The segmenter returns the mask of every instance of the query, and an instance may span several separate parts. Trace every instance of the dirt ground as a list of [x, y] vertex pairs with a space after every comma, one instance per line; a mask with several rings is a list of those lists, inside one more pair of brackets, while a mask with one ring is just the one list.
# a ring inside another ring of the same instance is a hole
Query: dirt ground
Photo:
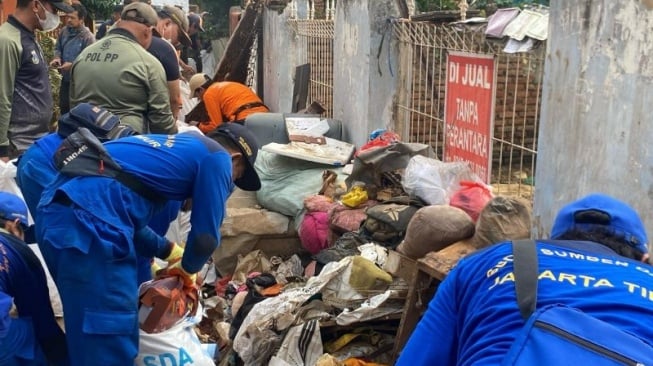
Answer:
[[493, 190], [492, 189], [493, 194], [498, 195], [508, 196], [515, 197], [521, 197], [528, 200], [532, 202], [533, 198], [534, 191], [534, 187], [530, 185], [524, 184], [512, 183], [510, 184], [496, 183], [492, 184]]

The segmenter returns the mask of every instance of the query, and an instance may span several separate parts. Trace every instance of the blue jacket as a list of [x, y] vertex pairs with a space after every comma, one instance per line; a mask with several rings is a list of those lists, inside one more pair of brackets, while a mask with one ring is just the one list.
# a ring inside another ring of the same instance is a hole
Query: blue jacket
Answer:
[[63, 140], [57, 133], [51, 133], [37, 140], [19, 159], [17, 165], [17, 183], [20, 188], [29, 211], [33, 217], [36, 213], [36, 208], [43, 192], [45, 188], [55, 177], [57, 173], [53, 158], [55, 151]]
[[[67, 357], [64, 334], [56, 323], [50, 301], [45, 273], [39, 260], [27, 245], [4, 231], [0, 236], [0, 364], [5, 365], [23, 364], [36, 365], [45, 365], [43, 350], [47, 348], [51, 361], [58, 360], [64, 363]], [[16, 306], [19, 314], [19, 318], [12, 318], [8, 315], [13, 302]]]
[[[66, 62], [73, 62], [85, 47], [95, 42], [95, 38], [91, 32], [84, 26], [82, 26], [77, 29], [66, 26], [60, 32], [56, 45], [54, 55], [62, 59], [62, 64]], [[62, 81], [70, 81], [70, 72], [68, 71], [62, 73]]]
[[[511, 243], [502, 243], [490, 247], [461, 260], [439, 287], [436, 295], [402, 351], [397, 365], [499, 365], [524, 323], [517, 306], [514, 286]], [[600, 244], [585, 242], [570, 242], [558, 245], [538, 242], [539, 275], [538, 308], [552, 304], [560, 303], [577, 308], [600, 319], [632, 333], [653, 344], [653, 267], [620, 256]]]
[[[225, 213], [227, 200], [233, 189], [231, 158], [229, 153], [215, 141], [200, 134], [191, 132], [176, 135], [141, 135], [123, 138], [105, 143], [106, 149], [114, 160], [126, 171], [132, 174], [154, 192], [169, 200], [182, 201], [192, 197], [191, 229], [182, 263], [187, 271], [199, 271], [220, 241], [220, 229]], [[155, 234], [146, 226], [152, 216], [160, 207], [113, 179], [101, 177], [67, 177], [60, 175], [43, 193], [39, 206], [47, 205], [52, 201], [57, 191], [62, 191], [74, 202], [96, 218], [123, 231], [126, 236], [135, 238], [136, 251], [139, 255], [148, 257], [155, 256], [163, 238]], [[87, 252], [89, 243], [76, 243], [82, 251]]]
[[[58, 173], [57, 169], [54, 163], [54, 153], [64, 139], [57, 133], [52, 133], [36, 141], [21, 157], [18, 162], [17, 173], [17, 183], [20, 188], [28, 208], [32, 215], [36, 214], [36, 209], [39, 201], [45, 189], [49, 183], [54, 181]], [[162, 210], [156, 213], [148, 225], [154, 232], [160, 236], [164, 236], [169, 228], [170, 222], [174, 220], [177, 216], [181, 207], [181, 201], [169, 201]]]

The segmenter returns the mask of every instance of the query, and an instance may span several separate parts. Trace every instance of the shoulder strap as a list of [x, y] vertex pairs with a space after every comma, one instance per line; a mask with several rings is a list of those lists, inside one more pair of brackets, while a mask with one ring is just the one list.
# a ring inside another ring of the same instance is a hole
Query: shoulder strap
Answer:
[[517, 302], [522, 316], [525, 319], [529, 318], [531, 314], [535, 311], [537, 302], [538, 276], [538, 259], [536, 247], [536, 242], [533, 240], [516, 240], [512, 241], [513, 261], [513, 269]]

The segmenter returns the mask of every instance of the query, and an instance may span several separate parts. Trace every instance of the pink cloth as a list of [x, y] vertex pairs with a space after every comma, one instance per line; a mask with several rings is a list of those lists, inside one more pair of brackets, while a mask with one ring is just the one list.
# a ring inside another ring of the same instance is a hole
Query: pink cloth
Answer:
[[305, 214], [298, 233], [302, 246], [312, 254], [316, 254], [323, 249], [328, 248], [328, 235], [329, 231], [328, 218], [328, 214], [325, 212], [309, 212]]
[[323, 212], [328, 212], [335, 204], [332, 199], [323, 195], [313, 195], [308, 197], [304, 201], [304, 205], [307, 211], [312, 212], [316, 211]]

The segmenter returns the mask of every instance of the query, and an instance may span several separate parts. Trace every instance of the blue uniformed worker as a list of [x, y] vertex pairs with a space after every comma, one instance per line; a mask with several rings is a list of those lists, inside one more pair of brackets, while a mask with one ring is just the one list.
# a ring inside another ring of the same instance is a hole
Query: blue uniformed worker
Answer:
[[[27, 209], [23, 201], [16, 195], [6, 192], [0, 192], [0, 366], [26, 366], [69, 365], [64, 333], [56, 322], [51, 304], [45, 273], [40, 261], [23, 240], [23, 232], [27, 225]], [[10, 315], [13, 302], [16, 307], [18, 317]]]
[[[648, 256], [646, 232], [638, 214], [627, 204], [603, 194], [593, 194], [564, 206], [556, 217], [551, 234], [552, 241], [537, 241], [538, 272], [537, 309], [560, 303], [575, 308], [636, 336], [653, 345], [653, 266], [643, 263]], [[515, 294], [512, 243], [500, 243], [462, 259], [444, 280], [402, 352], [396, 365], [499, 365], [524, 325]]]
[[[117, 117], [104, 109], [87, 103], [80, 103], [69, 113], [65, 114], [59, 119], [57, 132], [49, 134], [35, 142], [18, 160], [16, 180], [30, 213], [36, 216], [36, 208], [43, 192], [49, 183], [53, 181], [58, 173], [54, 160], [55, 152], [67, 136], [81, 126], [89, 128], [100, 140], [105, 141], [130, 136], [136, 133], [128, 126], [122, 125]], [[178, 215], [181, 207], [181, 201], [168, 201], [163, 209], [155, 214], [148, 225], [155, 233], [162, 236], [166, 234], [170, 224]], [[152, 279], [151, 258], [139, 257], [138, 284]], [[183, 252], [182, 248], [172, 243], [160, 249], [157, 255], [160, 259], [169, 260], [177, 259]]]
[[143, 135], [128, 137], [105, 143], [106, 152], [132, 179], [130, 185], [115, 178], [96, 176], [60, 176], [44, 191], [36, 216], [37, 240], [61, 295], [66, 319], [65, 326], [73, 365], [89, 365], [101, 363], [109, 365], [130, 365], [137, 355], [138, 339], [136, 255], [151, 257], [164, 239], [148, 230], [146, 225], [164, 200], [192, 200], [191, 227], [183, 258], [167, 268], [168, 275], [179, 275], [187, 286], [193, 286], [198, 272], [220, 243], [220, 229], [226, 210], [226, 202], [235, 186], [245, 190], [259, 190], [260, 181], [254, 167], [258, 146], [254, 137], [244, 126], [230, 124], [206, 136], [193, 132], [171, 135]]

